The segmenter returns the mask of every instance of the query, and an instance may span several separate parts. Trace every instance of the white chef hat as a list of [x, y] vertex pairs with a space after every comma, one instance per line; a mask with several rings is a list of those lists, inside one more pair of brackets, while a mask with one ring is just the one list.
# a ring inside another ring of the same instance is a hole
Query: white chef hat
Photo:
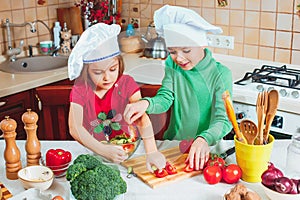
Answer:
[[165, 5], [159, 9], [154, 12], [154, 22], [157, 33], [165, 39], [167, 47], [177, 47], [208, 46], [207, 38], [206, 33], [211, 32], [215, 34], [219, 34], [223, 32], [221, 28], [210, 24], [198, 14], [194, 11], [186, 8], [175, 6]]
[[74, 48], [73, 48], [68, 60], [68, 71], [69, 79], [72, 80], [78, 77], [82, 70], [84, 63], [89, 63], [98, 62], [110, 58], [114, 57], [120, 54], [120, 52], [117, 37], [121, 30], [120, 26], [115, 24], [109, 25], [102, 23], [97, 23], [84, 31], [80, 37]]

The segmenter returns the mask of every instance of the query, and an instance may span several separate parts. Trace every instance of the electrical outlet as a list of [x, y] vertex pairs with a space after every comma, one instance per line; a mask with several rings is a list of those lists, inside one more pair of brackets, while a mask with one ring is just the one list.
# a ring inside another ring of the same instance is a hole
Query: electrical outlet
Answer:
[[207, 34], [208, 45], [212, 47], [222, 48], [229, 49], [234, 49], [234, 37], [232, 36], [217, 35], [211, 34]]
[[134, 27], [135, 28], [140, 28], [140, 18], [130, 18], [129, 23], [131, 23]]

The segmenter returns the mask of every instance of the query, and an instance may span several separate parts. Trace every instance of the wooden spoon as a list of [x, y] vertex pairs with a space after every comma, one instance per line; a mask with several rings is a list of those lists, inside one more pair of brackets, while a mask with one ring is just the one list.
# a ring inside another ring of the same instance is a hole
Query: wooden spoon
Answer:
[[268, 95], [268, 108], [266, 114], [266, 123], [263, 136], [264, 142], [265, 144], [268, 143], [268, 138], [271, 126], [272, 123], [274, 118], [277, 111], [279, 99], [279, 95], [277, 90], [271, 90]]
[[258, 128], [256, 124], [252, 121], [248, 119], [245, 119], [240, 122], [240, 128], [242, 133], [245, 137], [248, 143], [249, 144], [253, 145], [256, 138], [257, 138], [258, 134]]

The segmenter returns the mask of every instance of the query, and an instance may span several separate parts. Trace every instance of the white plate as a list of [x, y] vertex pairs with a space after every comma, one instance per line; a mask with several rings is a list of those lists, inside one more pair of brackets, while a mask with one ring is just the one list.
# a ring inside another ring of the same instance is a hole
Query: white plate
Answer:
[[24, 200], [22, 199], [27, 200], [50, 200], [52, 199], [52, 195], [51, 194], [47, 194], [43, 192], [42, 192], [38, 189], [33, 188], [29, 189], [17, 195], [13, 196], [10, 198], [8, 199], [11, 200]]

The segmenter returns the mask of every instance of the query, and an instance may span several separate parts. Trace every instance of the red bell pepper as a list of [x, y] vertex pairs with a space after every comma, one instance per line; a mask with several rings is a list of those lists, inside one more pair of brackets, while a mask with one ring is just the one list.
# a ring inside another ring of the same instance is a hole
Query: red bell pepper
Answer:
[[[61, 175], [66, 171], [68, 166], [72, 159], [72, 156], [70, 152], [62, 149], [49, 149], [46, 154], [46, 166], [53, 170], [54, 174], [57, 176]], [[63, 170], [60, 170], [61, 169]]]
[[166, 164], [165, 170], [166, 168], [167, 173], [170, 175], [176, 174], [177, 172], [177, 171], [176, 167], [172, 165], [168, 162]]

